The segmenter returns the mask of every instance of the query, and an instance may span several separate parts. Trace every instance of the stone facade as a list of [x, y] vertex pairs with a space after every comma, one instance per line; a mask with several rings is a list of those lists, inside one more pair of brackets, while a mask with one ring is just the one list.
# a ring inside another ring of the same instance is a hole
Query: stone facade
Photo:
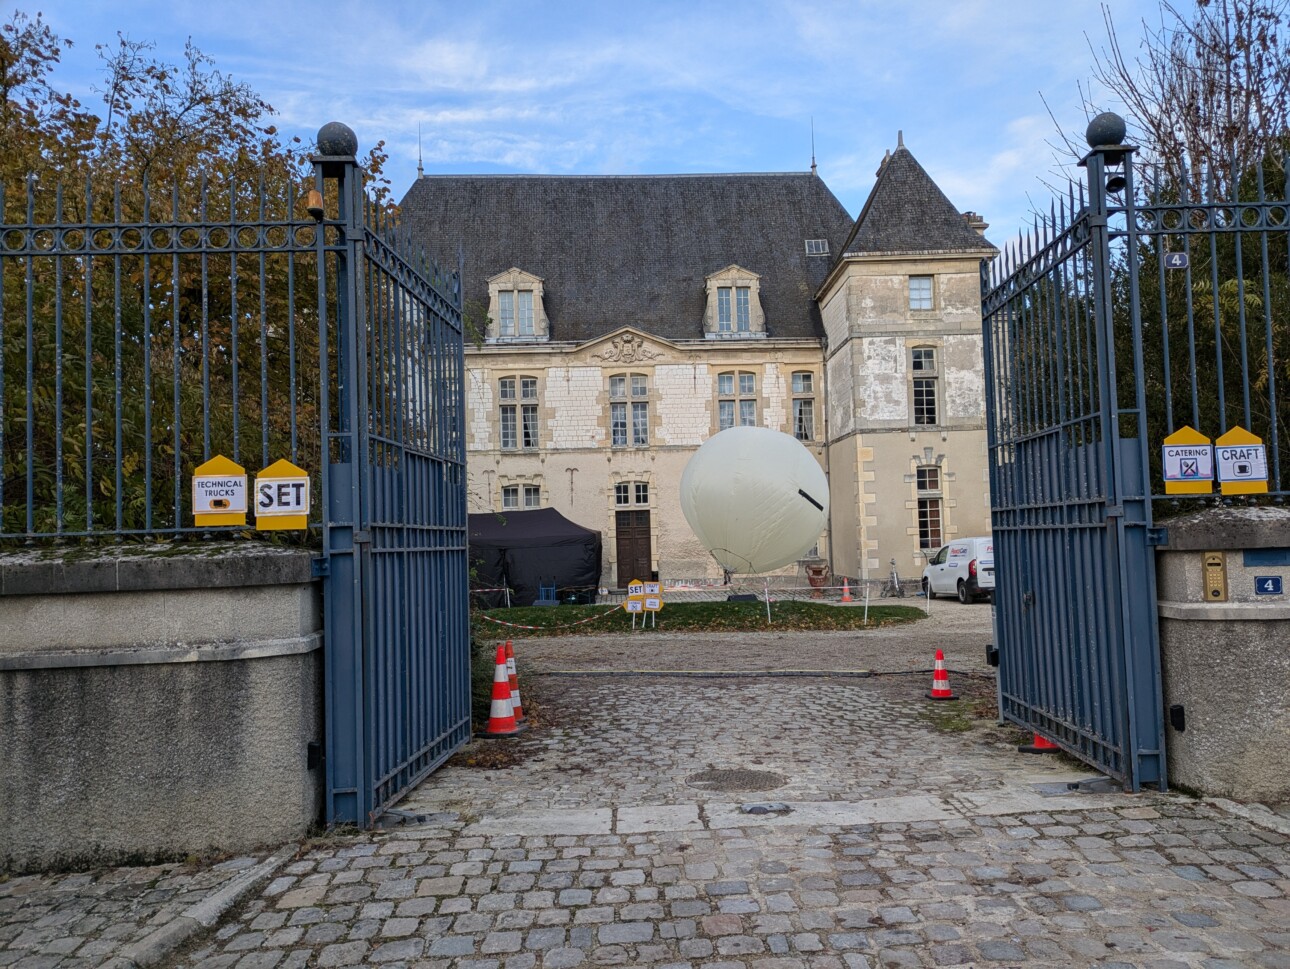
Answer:
[[[571, 520], [600, 531], [604, 538], [604, 585], [617, 586], [617, 511], [648, 511], [653, 572], [666, 579], [719, 578], [721, 571], [692, 533], [681, 511], [677, 484], [689, 458], [719, 428], [720, 374], [752, 374], [757, 424], [792, 433], [792, 400], [811, 401], [814, 435], [803, 443], [824, 463], [821, 386], [822, 358], [818, 342], [806, 340], [708, 341], [669, 341], [627, 328], [588, 344], [484, 345], [467, 351], [469, 508], [472, 513], [507, 510], [504, 489], [514, 487], [521, 510], [525, 505], [524, 485], [537, 488], [537, 507], [554, 507]], [[537, 437], [533, 447], [502, 447], [500, 381], [527, 376], [537, 379]], [[646, 392], [637, 398], [628, 393], [622, 404], [644, 404], [648, 422], [644, 444], [637, 445], [630, 425], [626, 444], [613, 444], [611, 377], [644, 377]], [[812, 394], [793, 394], [793, 374], [808, 375]], [[638, 501], [637, 484], [645, 484], [644, 501]], [[617, 485], [628, 484], [625, 504]], [[826, 536], [821, 536], [820, 553], [827, 552]]]
[[811, 450], [830, 478], [830, 521], [815, 550], [837, 576], [885, 578], [892, 559], [905, 579], [919, 576], [926, 552], [955, 537], [989, 532], [979, 282], [980, 262], [994, 255], [979, 217], [955, 209], [903, 146], [885, 159], [865, 209], [853, 220], [816, 174], [611, 177], [443, 176], [421, 177], [401, 202], [405, 218], [431, 255], [449, 265], [461, 260], [467, 309], [480, 326], [478, 342], [466, 348], [469, 511], [477, 513], [549, 507], [603, 536], [602, 585], [618, 588], [631, 578], [717, 579], [722, 571], [693, 534], [681, 513], [678, 484], [687, 462], [702, 443], [727, 425], [754, 424], [793, 434]]

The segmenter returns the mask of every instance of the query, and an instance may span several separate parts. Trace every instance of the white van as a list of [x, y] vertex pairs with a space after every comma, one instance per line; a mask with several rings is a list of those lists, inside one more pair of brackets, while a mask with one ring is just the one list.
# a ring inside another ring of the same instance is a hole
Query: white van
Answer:
[[923, 571], [922, 588], [929, 599], [942, 595], [957, 595], [960, 602], [967, 603], [978, 597], [994, 597], [995, 581], [992, 537], [972, 537], [954, 540], [940, 548]]

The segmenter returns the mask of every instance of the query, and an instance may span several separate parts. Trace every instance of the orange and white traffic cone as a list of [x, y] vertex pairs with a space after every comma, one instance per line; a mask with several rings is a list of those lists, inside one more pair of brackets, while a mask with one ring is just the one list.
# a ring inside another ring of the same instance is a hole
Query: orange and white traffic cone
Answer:
[[1036, 732], [1033, 732], [1033, 744], [1021, 745], [1017, 748], [1019, 752], [1038, 754], [1043, 754], [1056, 752], [1060, 750], [1058, 746], [1040, 735]]
[[847, 578], [844, 578], [844, 587], [842, 596], [840, 602], [852, 602], [853, 600], [849, 588], [849, 582]]
[[944, 665], [944, 657], [942, 649], [936, 649], [932, 689], [926, 696], [931, 700], [953, 700], [957, 698], [950, 688], [948, 674]]
[[511, 640], [505, 642], [505, 650], [512, 707], [515, 720], [519, 723], [525, 719], [523, 711], [517, 673], [516, 661]]
[[519, 731], [513, 712], [506, 658], [504, 645], [498, 645], [495, 661], [495, 674], [493, 683], [489, 722], [486, 729], [480, 736], [489, 738], [511, 735]]

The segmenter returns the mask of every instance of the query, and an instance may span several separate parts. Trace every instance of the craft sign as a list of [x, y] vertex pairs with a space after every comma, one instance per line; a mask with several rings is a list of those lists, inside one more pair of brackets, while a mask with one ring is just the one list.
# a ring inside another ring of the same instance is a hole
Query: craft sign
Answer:
[[246, 525], [247, 499], [247, 478], [244, 468], [222, 455], [217, 455], [195, 468], [192, 479], [192, 506], [195, 525], [200, 526]]
[[1215, 457], [1222, 494], [1245, 494], [1266, 493], [1268, 473], [1266, 446], [1260, 438], [1241, 427], [1234, 427], [1215, 441]]

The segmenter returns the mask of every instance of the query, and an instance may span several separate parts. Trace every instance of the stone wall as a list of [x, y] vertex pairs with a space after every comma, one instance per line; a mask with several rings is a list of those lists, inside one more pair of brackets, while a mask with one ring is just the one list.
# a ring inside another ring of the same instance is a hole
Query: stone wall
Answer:
[[[1166, 725], [1170, 784], [1207, 795], [1273, 803], [1290, 801], [1290, 606], [1285, 595], [1257, 596], [1254, 586], [1255, 576], [1280, 576], [1283, 589], [1290, 593], [1290, 510], [1279, 508], [1219, 508], [1167, 522], [1168, 544], [1157, 551], [1157, 575], [1164, 708], [1181, 707], [1181, 724]], [[1226, 601], [1211, 601], [1204, 587], [1204, 558], [1207, 552], [1224, 552], [1227, 588]]]
[[197, 853], [239, 851], [301, 837], [320, 816], [322, 769], [309, 765], [308, 744], [321, 741], [322, 626], [319, 587], [310, 574], [309, 552], [240, 544], [130, 547], [100, 553], [26, 552], [0, 554], [0, 819], [0, 870], [16, 871], [145, 862]]

